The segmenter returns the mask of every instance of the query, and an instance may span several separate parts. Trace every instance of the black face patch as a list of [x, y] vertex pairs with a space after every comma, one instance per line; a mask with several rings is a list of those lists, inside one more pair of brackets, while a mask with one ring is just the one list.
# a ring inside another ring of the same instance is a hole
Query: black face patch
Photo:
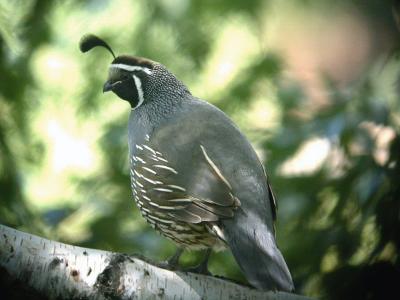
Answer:
[[132, 107], [136, 107], [139, 101], [139, 96], [137, 88], [134, 80], [132, 76], [126, 76], [128, 77], [121, 78], [121, 80], [115, 84], [115, 85], [112, 90], [117, 96], [124, 100], [128, 101], [131, 105]]

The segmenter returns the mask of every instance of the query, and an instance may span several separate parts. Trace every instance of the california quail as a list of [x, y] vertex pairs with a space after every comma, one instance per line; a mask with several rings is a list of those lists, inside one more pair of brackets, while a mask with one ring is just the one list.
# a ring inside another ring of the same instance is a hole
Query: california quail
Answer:
[[254, 150], [246, 138], [226, 115], [216, 107], [191, 95], [187, 87], [161, 64], [144, 58], [123, 55], [116, 57], [109, 46], [102, 40], [93, 35], [86, 35], [80, 42], [81, 51], [85, 52], [97, 46], [102, 46], [108, 49], [114, 57], [109, 69], [109, 75], [102, 92], [112, 91], [121, 98], [129, 102], [132, 108], [128, 126], [131, 183], [134, 198], [143, 216], [152, 227], [185, 249], [211, 249], [218, 250], [226, 247], [230, 249], [250, 284], [259, 289], [293, 291], [294, 287], [289, 270], [275, 242], [274, 222], [275, 218], [275, 201], [262, 166]]

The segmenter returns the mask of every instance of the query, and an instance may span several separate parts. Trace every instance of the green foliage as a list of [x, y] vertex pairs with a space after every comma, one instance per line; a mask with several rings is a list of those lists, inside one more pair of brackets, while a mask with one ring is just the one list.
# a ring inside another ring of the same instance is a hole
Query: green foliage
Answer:
[[[0, 4], [0, 223], [59, 240], [85, 246], [129, 253], [137, 252], [158, 260], [166, 258], [174, 253], [175, 246], [152, 230], [141, 217], [132, 200], [128, 172], [126, 124], [130, 108], [113, 96], [100, 94], [111, 57], [106, 51], [96, 50], [85, 56], [78, 52], [78, 41], [89, 30], [105, 39], [117, 54], [132, 53], [162, 62], [189, 86], [195, 95], [211, 101], [230, 115], [250, 138], [262, 157], [278, 200], [277, 239], [293, 275], [298, 292], [328, 298], [380, 298], [393, 290], [399, 277], [400, 217], [400, 160], [398, 62], [388, 55], [387, 47], [374, 47], [358, 76], [343, 88], [338, 80], [322, 73], [320, 77], [325, 95], [322, 104], [311, 97], [301, 82], [290, 81], [285, 73], [289, 65], [285, 56], [272, 46], [266, 47], [262, 40], [266, 18], [282, 13], [289, 23], [299, 14], [328, 16], [331, 9], [348, 11], [349, 1], [320, 1], [318, 5], [308, 1], [296, 1], [286, 6], [276, 1], [75, 1], [61, 2], [39, 0]], [[368, 27], [374, 28], [379, 24], [373, 40], [377, 44], [384, 31], [387, 44], [393, 45], [395, 33], [389, 4], [372, 1], [354, 1], [352, 8]], [[227, 252], [212, 255], [210, 269], [214, 273], [239, 280], [244, 280], [231, 255]], [[307, 164], [315, 166], [309, 170], [296, 171], [291, 163], [311, 140], [323, 145], [307, 157]], [[72, 152], [85, 168], [70, 170], [61, 163], [76, 163], [73, 157], [56, 156], [58, 149]], [[214, 66], [225, 59], [236, 67], [224, 74], [228, 79], [219, 84], [220, 75]], [[273, 124], [256, 118], [258, 102], [272, 115]], [[200, 260], [200, 253], [186, 253], [181, 261], [188, 265]], [[91, 155], [85, 157], [87, 148], [68, 149], [87, 142]], [[301, 45], [286, 41], [301, 54]], [[74, 144], [65, 132], [73, 132]]]

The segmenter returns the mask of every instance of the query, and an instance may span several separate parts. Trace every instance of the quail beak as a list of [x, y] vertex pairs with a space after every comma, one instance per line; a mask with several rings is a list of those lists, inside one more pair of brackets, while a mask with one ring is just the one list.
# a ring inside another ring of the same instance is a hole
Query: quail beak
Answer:
[[118, 85], [122, 83], [122, 81], [118, 81], [114, 82], [106, 81], [103, 87], [103, 93], [110, 91], [111, 91]]
[[109, 82], [111, 81], [106, 81], [103, 87], [103, 93], [110, 91], [113, 89], [114, 83]]

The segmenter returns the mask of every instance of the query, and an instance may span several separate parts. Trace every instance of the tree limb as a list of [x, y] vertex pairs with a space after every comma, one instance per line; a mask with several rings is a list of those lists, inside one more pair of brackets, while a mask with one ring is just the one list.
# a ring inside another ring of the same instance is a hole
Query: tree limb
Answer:
[[18, 231], [0, 224], [0, 267], [13, 281], [17, 281], [41, 296], [52, 299], [186, 299], [308, 299], [302, 296], [281, 292], [264, 292], [214, 277], [184, 272], [174, 272], [156, 267], [136, 257], [105, 251], [78, 247], [49, 240], [33, 235]]

